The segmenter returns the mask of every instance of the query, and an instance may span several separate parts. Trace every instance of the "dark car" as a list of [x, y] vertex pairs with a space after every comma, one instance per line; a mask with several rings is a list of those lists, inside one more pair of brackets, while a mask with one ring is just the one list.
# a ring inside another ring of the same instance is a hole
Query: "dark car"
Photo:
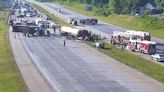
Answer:
[[17, 18], [24, 18], [26, 16], [22, 15], [18, 15]]

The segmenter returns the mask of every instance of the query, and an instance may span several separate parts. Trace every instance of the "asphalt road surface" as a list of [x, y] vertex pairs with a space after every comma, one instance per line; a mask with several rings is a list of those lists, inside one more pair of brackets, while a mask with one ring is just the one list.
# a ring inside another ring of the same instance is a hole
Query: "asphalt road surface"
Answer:
[[[67, 9], [60, 6], [55, 7], [55, 5], [53, 4], [45, 3], [44, 5], [50, 8], [51, 8], [56, 11], [59, 9], [62, 11], [57, 13], [59, 13], [59, 14], [64, 16], [69, 19], [69, 17], [73, 17], [78, 20], [88, 18], [88, 17], [77, 13]], [[105, 23], [101, 21], [99, 21], [99, 24], [95, 25], [88, 25], [90, 26], [85, 25], [85, 26], [94, 28], [107, 34], [110, 35], [114, 32], [112, 31], [126, 31], [126, 29], [120, 28], [116, 26]]]
[[17, 33], [12, 32], [12, 27], [9, 27], [9, 34], [10, 42], [13, 53], [13, 55], [15, 59], [18, 69], [19, 68], [21, 75], [23, 78], [28, 88], [29, 92], [56, 92], [48, 85], [50, 84], [46, 82], [44, 78], [39, 72], [33, 63], [33, 62], [27, 54], [23, 47], [21, 42], [19, 38], [19, 34]]
[[38, 69], [41, 73], [54, 89], [58, 92], [164, 92], [164, 85], [155, 80], [150, 78], [139, 72], [103, 54], [83, 43], [77, 41], [73, 42], [72, 40], [67, 40], [66, 43], [66, 47], [63, 46], [63, 38], [59, 36], [43, 37], [24, 37], [23, 34], [18, 36], [20, 37], [19, 38], [23, 44], [24, 47]]
[[[110, 57], [103, 54], [81, 42], [66, 41], [66, 47], [63, 46], [63, 40], [64, 38], [60, 36], [42, 37], [31, 37], [29, 38], [19, 34], [19, 38], [23, 44], [24, 47], [27, 53], [31, 58], [33, 61], [35, 65], [48, 83], [53, 87], [55, 91], [60, 92], [164, 92], [164, 84], [161, 83], [131, 68], [121, 63]], [[109, 31], [103, 32], [98, 29], [99, 28], [103, 29], [108, 29], [108, 27], [112, 30], [118, 29], [118, 31], [124, 31], [123, 29], [113, 25], [100, 23], [99, 25], [93, 26], [84, 26], [86, 27], [98, 31], [107, 36], [111, 34], [107, 32]], [[56, 11], [58, 9], [53, 9], [48, 5], [39, 4], [50, 12], [67, 21], [68, 17], [72, 15], [71, 11], [69, 12], [63, 12], [63, 8], [60, 13]], [[77, 16], [80, 17], [84, 15], [82, 15]], [[93, 27], [99, 27], [96, 29]], [[112, 26], [112, 28], [109, 27]]]
[[[51, 13], [52, 13], [56, 16], [57, 16], [67, 22], [69, 22], [67, 21], [71, 18], [69, 17], [73, 17], [78, 20], [85, 18], [89, 18], [88, 17], [81, 14], [75, 12], [71, 10], [65, 8], [59, 5], [57, 5], [49, 3], [39, 3], [39, 4]], [[99, 20], [99, 24], [95, 25], [86, 25], [84, 26], [83, 24], [83, 28], [89, 29], [90, 30], [95, 31], [99, 33], [104, 36], [106, 36], [109, 40], [111, 36], [113, 32], [114, 31], [121, 31], [123, 32], [127, 30], [128, 29], [123, 28], [110, 24], [100, 21]], [[153, 37], [152, 36], [152, 40], [158, 43], [157, 45], [157, 49], [164, 50], [164, 40], [159, 38]], [[62, 10], [60, 11], [62, 12], [58, 12], [58, 9]]]

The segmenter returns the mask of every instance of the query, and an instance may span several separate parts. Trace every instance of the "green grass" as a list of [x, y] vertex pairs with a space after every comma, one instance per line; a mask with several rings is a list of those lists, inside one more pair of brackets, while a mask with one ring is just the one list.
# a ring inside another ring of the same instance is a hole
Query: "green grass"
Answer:
[[55, 16], [51, 13], [50, 13], [46, 10], [40, 6], [34, 3], [31, 4], [38, 9], [40, 11], [47, 14], [50, 18], [51, 16], [51, 18], [54, 22], [63, 26], [73, 26], [67, 23], [64, 22], [66, 21], [64, 21], [59, 18]]
[[112, 15], [114, 16], [104, 17], [100, 17], [100, 19], [106, 22], [119, 26], [129, 29], [138, 30], [150, 32], [152, 35], [153, 36], [158, 37], [164, 39], [164, 24], [163, 26], [164, 22], [164, 19], [160, 19], [153, 17], [136, 17], [132, 16], [120, 15]]
[[[91, 13], [91, 11], [88, 11], [90, 12], [86, 11], [86, 8], [90, 5], [86, 4], [75, 3], [71, 2], [73, 3], [64, 2], [66, 3], [62, 3], [65, 7], [74, 11], [85, 15], [94, 17], [98, 17], [96, 13], [96, 10], [97, 12], [98, 8], [94, 7], [94, 9]], [[54, 3], [55, 3], [55, 2], [54, 1]]]
[[6, 22], [8, 14], [10, 13], [6, 11], [0, 11], [0, 92], [28, 92], [28, 90], [25, 84], [17, 67], [15, 63], [14, 58], [12, 54], [11, 48], [9, 43], [8, 32], [8, 26]]
[[[123, 51], [119, 49], [112, 47], [110, 44], [106, 43], [105, 44], [105, 49], [97, 49], [101, 52], [116, 59], [117, 60], [141, 72], [142, 72], [147, 75], [163, 83], [164, 83], [164, 67], [160, 65], [147, 60], [143, 58], [132, 54], [126, 51]], [[93, 47], [94, 47], [92, 42], [85, 42], [89, 45]]]
[[146, 31], [151, 33], [152, 35], [153, 36], [158, 37], [164, 39], [164, 19], [160, 19], [153, 17], [139, 17], [123, 15], [113, 15], [106, 17], [101, 14], [102, 9], [101, 9], [94, 7], [94, 10], [91, 12], [86, 11], [86, 7], [90, 6], [86, 4], [73, 3], [71, 4], [67, 2], [63, 3], [63, 4], [65, 7], [74, 11], [88, 16], [97, 18], [105, 22], [109, 23], [125, 28], [133, 30]]

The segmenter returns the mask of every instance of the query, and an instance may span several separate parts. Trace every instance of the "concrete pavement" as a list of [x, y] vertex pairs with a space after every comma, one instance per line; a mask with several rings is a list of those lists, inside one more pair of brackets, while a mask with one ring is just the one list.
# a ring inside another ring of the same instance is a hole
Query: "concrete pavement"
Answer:
[[58, 91], [56, 92], [164, 92], [164, 85], [157, 81], [131, 68], [115, 60], [110, 57], [103, 54], [83, 43], [79, 42], [75, 42], [67, 40], [66, 43], [66, 47], [63, 46], [63, 38], [59, 36], [43, 37], [36, 37], [38, 38], [33, 37], [27, 38], [20, 35], [21, 42], [22, 42], [27, 52], [32, 59], [34, 63], [48, 82], [49, 82], [52, 87]]
[[21, 74], [29, 90], [29, 92], [57, 92], [50, 87], [50, 86], [45, 80], [39, 72], [33, 63], [30, 58], [27, 54], [23, 46], [22, 45], [21, 41], [20, 43], [19, 35], [23, 35], [20, 33], [14, 33], [13, 34], [12, 29], [10, 26], [9, 32], [9, 36], [12, 49], [15, 60]]

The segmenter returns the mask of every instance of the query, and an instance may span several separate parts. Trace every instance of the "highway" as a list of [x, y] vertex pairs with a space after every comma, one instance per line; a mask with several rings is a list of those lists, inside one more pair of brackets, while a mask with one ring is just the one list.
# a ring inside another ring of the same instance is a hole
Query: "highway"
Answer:
[[[121, 28], [110, 24], [104, 23], [106, 22], [99, 21], [99, 24], [97, 25], [85, 25], [86, 27], [90, 27], [98, 30], [103, 32], [104, 33], [109, 34], [107, 35], [111, 35], [113, 32], [114, 31], [126, 31], [126, 29]], [[61, 12], [57, 14], [61, 15], [63, 15], [59, 17], [65, 17], [65, 19], [67, 19], [68, 21], [69, 17], [73, 17], [78, 20], [88, 18], [88, 17], [77, 13], [67, 9], [63, 7], [58, 6], [60, 7], [59, 8], [61, 11]], [[44, 5], [48, 6], [47, 7], [51, 8], [56, 11], [58, 10], [58, 8], [57, 6], [56, 8], [54, 4], [45, 3]], [[62, 19], [64, 18], [60, 18]]]
[[[41, 5], [40, 6], [44, 7], [47, 10], [51, 13], [58, 17], [62, 19], [66, 22], [68, 22], [69, 18], [72, 17], [73, 17], [78, 20], [85, 18], [89, 18], [87, 16], [77, 13], [71, 10], [67, 9], [62, 6], [49, 3], [45, 3], [35, 2]], [[121, 31], [123, 32], [127, 30], [128, 29], [123, 28], [110, 24], [100, 21], [99, 20], [99, 24], [97, 25], [82, 25], [82, 27], [76, 27], [79, 28], [84, 28], [89, 30], [100, 34], [108, 38], [109, 40], [111, 35], [112, 35], [113, 31]], [[152, 41], [158, 42], [157, 43], [157, 49], [163, 50], [164, 52], [164, 39], [161, 39], [156, 37], [152, 37]], [[58, 12], [58, 9], [62, 10], [60, 11], [62, 12]]]
[[[56, 36], [52, 35], [49, 37], [45, 36], [37, 37], [27, 37], [22, 34], [17, 35], [16, 39], [19, 39], [23, 46], [26, 52], [41, 75], [53, 90], [53, 92], [164, 92], [164, 84], [161, 83], [147, 76], [140, 72], [135, 70], [120, 62], [104, 54], [89, 46], [82, 42], [78, 41], [73, 42], [72, 40], [66, 40], [66, 47], [63, 46], [63, 41], [65, 38], [59, 35], [58, 31]], [[110, 32], [107, 31], [107, 29], [113, 30], [118, 29], [118, 31], [124, 31], [126, 30], [113, 25], [103, 23], [95, 26], [85, 26], [85, 28], [90, 28], [88, 29], [96, 31], [106, 36], [110, 36]], [[67, 19], [71, 14], [66, 12], [57, 13], [56, 8], [52, 9], [45, 4], [39, 4], [50, 12], [67, 21]], [[100, 32], [98, 28], [103, 27], [104, 32]], [[77, 17], [81, 17], [84, 15], [80, 15]], [[68, 14], [69, 16], [64, 16]], [[99, 27], [97, 28], [95, 30], [95, 27]], [[106, 34], [105, 32], [106, 28]]]
[[[83, 60], [84, 59], [77, 56], [77, 55], [69, 50], [69, 48], [72, 50], [77, 47], [70, 46], [65, 48], [61, 43], [53, 38], [32, 38], [28, 39], [29, 38], [22, 40], [24, 44], [25, 47], [26, 45], [28, 49], [31, 53], [35, 62], [38, 62], [35, 64], [39, 64], [40, 66], [46, 74], [45, 75], [50, 78], [53, 85], [56, 85], [55, 89], [59, 92], [99, 92], [103, 89], [104, 91], [102, 92], [109, 92], [109, 90], [116, 90], [124, 92], [128, 92], [129, 91], [118, 83], [114, 81], [110, 80], [106, 78], [98, 72], [87, 63]], [[108, 86], [112, 84], [114, 85], [118, 85], [112, 88], [108, 87]], [[92, 61], [88, 59], [87, 62], [91, 62]], [[86, 59], [87, 57], [90, 58], [88, 56], [84, 56]], [[84, 53], [81, 54], [84, 55]], [[99, 78], [101, 79], [96, 79]], [[102, 82], [105, 81], [107, 82]]]
[[85, 44], [78, 41], [72, 42], [74, 41], [68, 40], [66, 42], [66, 47], [63, 46], [63, 40], [64, 38], [60, 36], [42, 37], [25, 37], [21, 34], [18, 39], [20, 39], [26, 51], [33, 61], [35, 65], [38, 69], [40, 72], [56, 92], [163, 92], [164, 90], [164, 85], [155, 80], [154, 80], [135, 70], [115, 60], [110, 57], [103, 54], [99, 52], [95, 49]]

